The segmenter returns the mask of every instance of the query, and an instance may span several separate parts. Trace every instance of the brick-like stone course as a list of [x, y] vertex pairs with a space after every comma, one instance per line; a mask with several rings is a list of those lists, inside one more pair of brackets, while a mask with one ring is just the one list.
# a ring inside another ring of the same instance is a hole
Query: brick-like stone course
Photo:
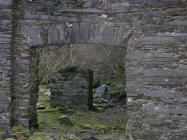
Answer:
[[187, 112], [186, 110], [187, 106], [187, 99], [185, 98], [179, 99], [165, 98], [161, 98], [157, 97], [159, 98], [137, 98], [133, 100], [131, 100], [128, 104], [129, 108], [128, 109], [128, 118], [129, 116], [128, 122], [126, 128], [126, 132], [125, 134], [127, 139], [150, 140], [150, 139], [157, 140], [163, 139], [164, 140], [185, 140], [187, 137], [187, 118], [186, 120]]
[[12, 62], [11, 57], [11, 48], [12, 30], [12, 13], [11, 6], [12, 4], [10, 0], [5, 1], [5, 0], [4, 1], [0, 1], [0, 128], [9, 128], [11, 123], [11, 66]]

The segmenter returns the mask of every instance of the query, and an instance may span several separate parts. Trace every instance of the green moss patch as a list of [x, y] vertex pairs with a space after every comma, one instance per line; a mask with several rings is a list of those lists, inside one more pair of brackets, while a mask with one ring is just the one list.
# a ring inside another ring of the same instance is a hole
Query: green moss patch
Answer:
[[[41, 93], [40, 92], [38, 102], [46, 106], [46, 109], [42, 110], [38, 110], [38, 116], [39, 130], [37, 131], [40, 131], [45, 134], [49, 134], [48, 135], [54, 131], [55, 135], [57, 135], [59, 140], [77, 140], [81, 139], [81, 136], [85, 134], [89, 134], [90, 131], [93, 130], [95, 131], [96, 135], [108, 136], [112, 134], [119, 133], [122, 135], [124, 134], [127, 117], [125, 113], [123, 112], [118, 111], [118, 108], [112, 108], [111, 106], [107, 106], [107, 107], [103, 104], [97, 104], [99, 109], [100, 106], [103, 109], [99, 111], [95, 110], [85, 110], [80, 108], [64, 106], [56, 104], [57, 105], [50, 105], [49, 101], [49, 97], [43, 93]], [[69, 126], [68, 125], [60, 124], [59, 119], [61, 115], [65, 115], [68, 116], [71, 121], [72, 121], [73, 125]], [[35, 135], [34, 138], [39, 137], [37, 133], [37, 137]], [[76, 135], [79, 134], [81, 135]], [[45, 136], [40, 136], [43, 137]]]

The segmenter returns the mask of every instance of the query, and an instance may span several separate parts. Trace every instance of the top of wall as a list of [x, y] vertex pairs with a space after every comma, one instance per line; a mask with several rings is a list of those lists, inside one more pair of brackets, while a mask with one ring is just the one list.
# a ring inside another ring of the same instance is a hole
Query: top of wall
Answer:
[[[186, 7], [187, 5], [187, 0], [20, 0], [19, 4], [22, 10], [26, 13], [34, 14], [39, 13], [51, 15], [58, 15], [63, 14], [66, 12], [78, 12], [97, 13], [105, 13], [103, 12], [110, 13], [131, 12], [133, 12], [150, 9], [157, 8], [181, 7]], [[0, 0], [3, 1], [7, 1], [5, 0]]]

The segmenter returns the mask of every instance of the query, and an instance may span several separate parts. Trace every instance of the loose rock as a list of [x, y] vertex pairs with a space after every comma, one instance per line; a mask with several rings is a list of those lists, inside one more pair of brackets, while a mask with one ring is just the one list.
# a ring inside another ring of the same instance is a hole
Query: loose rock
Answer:
[[63, 115], [59, 117], [59, 120], [60, 124], [72, 126], [73, 124], [71, 120], [68, 116], [64, 115]]

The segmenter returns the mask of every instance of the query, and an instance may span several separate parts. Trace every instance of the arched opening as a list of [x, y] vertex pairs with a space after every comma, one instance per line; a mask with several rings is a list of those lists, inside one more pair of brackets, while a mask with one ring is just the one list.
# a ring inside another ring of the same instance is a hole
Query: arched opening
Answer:
[[[32, 87], [30, 105], [33, 111], [30, 115], [32, 116], [30, 127], [38, 127], [38, 123], [40, 129], [44, 129], [44, 126], [49, 125], [49, 127], [57, 127], [50, 123], [50, 117], [54, 117], [56, 119], [54, 121], [56, 124], [58, 116], [67, 113], [61, 113], [55, 108], [61, 107], [65, 107], [69, 112], [68, 106], [62, 106], [51, 104], [50, 99], [51, 93], [47, 84], [48, 80], [59, 70], [65, 68], [69, 65], [92, 70], [94, 74], [93, 79], [93, 86], [92, 91], [94, 91], [94, 100], [93, 102], [94, 110], [84, 112], [84, 109], [80, 111], [81, 115], [85, 113], [93, 117], [95, 122], [99, 115], [102, 120], [97, 120], [97, 124], [102, 123], [100, 124], [104, 126], [109, 125], [119, 125], [120, 128], [124, 130], [125, 125], [127, 118], [125, 117], [118, 121], [117, 115], [122, 117], [125, 113], [125, 110], [115, 111], [116, 115], [113, 113], [117, 106], [119, 107], [117, 103], [123, 104], [123, 108], [126, 103], [126, 84], [125, 79], [126, 73], [125, 69], [126, 51], [126, 47], [110, 47], [102, 45], [94, 44], [69, 44], [65, 45], [51, 46], [31, 47], [31, 56], [30, 71], [31, 75]], [[104, 92], [100, 93], [96, 93], [96, 89], [103, 86], [103, 85], [107, 86]], [[77, 119], [81, 119], [78, 117], [73, 118], [78, 122], [83, 124], [86, 123], [86, 117], [79, 122]], [[102, 118], [107, 116], [104, 112], [105, 110], [109, 110], [108, 118]], [[51, 115], [50, 109], [55, 115], [56, 112], [56, 116]], [[75, 116], [70, 113], [71, 118]], [[114, 115], [114, 119], [110, 120]], [[37, 102], [39, 106], [37, 108]], [[90, 121], [93, 123], [93, 120]], [[97, 110], [99, 109], [103, 111]], [[87, 118], [89, 120], [91, 118]]]
[[[115, 103], [119, 98], [119, 101], [125, 105], [126, 103], [126, 98], [124, 98], [126, 95], [125, 89], [126, 85], [125, 77], [126, 73], [125, 68], [126, 52], [126, 48], [116, 47], [110, 47], [102, 45], [92, 44], [93, 45], [87, 44], [69, 44], [71, 45], [57, 46], [51, 46], [43, 47], [45, 46], [37, 47], [33, 46], [30, 50], [31, 50], [30, 75], [31, 73], [31, 96], [30, 105], [32, 109], [30, 112], [31, 118], [30, 123], [30, 127], [38, 127], [37, 122], [37, 101], [41, 105], [41, 98], [46, 98], [47, 104], [50, 104], [50, 96], [40, 97], [44, 94], [39, 92], [39, 88], [43, 88], [41, 92], [47, 92], [47, 89], [42, 87], [49, 87], [46, 86], [50, 76], [54, 75], [58, 70], [68, 66], [68, 65], [73, 66], [78, 66], [78, 67], [92, 70], [94, 72], [93, 83], [94, 86], [92, 90], [96, 90], [100, 86], [108, 84], [107, 86], [110, 86], [112, 92], [111, 98], [107, 97], [105, 100], [106, 95], [108, 96], [110, 92], [103, 92], [100, 99], [105, 101], [103, 102], [109, 102], [113, 98]], [[124, 89], [124, 95], [115, 95], [115, 89], [115, 88], [119, 88], [117, 90], [121, 90], [122, 93]], [[94, 98], [94, 106], [98, 99]], [[38, 101], [38, 96], [40, 99]]]

